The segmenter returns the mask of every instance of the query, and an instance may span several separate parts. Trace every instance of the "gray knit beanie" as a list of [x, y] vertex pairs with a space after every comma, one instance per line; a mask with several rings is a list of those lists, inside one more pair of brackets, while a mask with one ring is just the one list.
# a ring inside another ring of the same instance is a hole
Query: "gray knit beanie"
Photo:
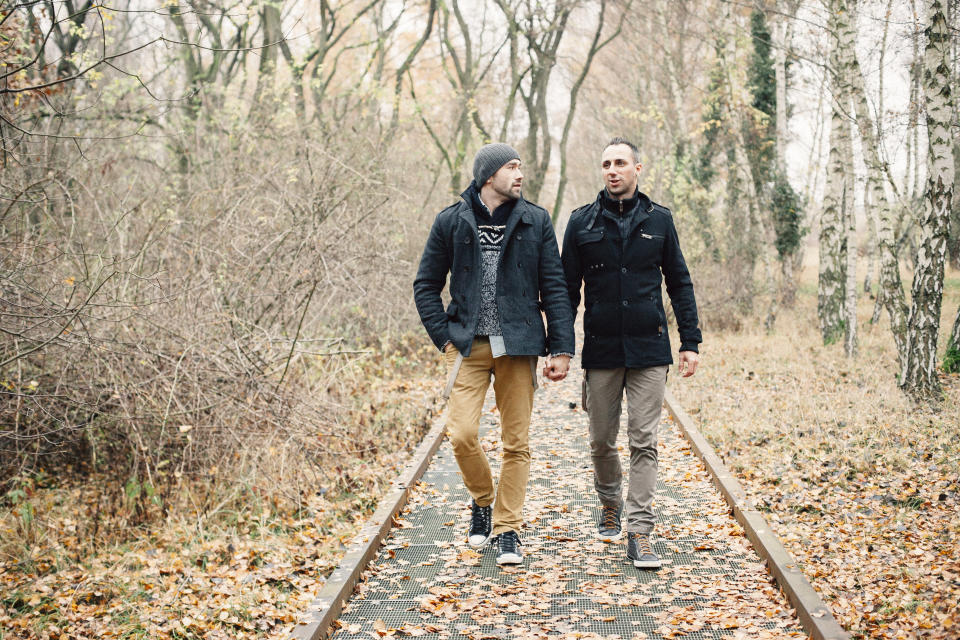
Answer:
[[492, 143], [484, 146], [476, 153], [473, 166], [473, 175], [478, 189], [483, 187], [486, 181], [503, 166], [512, 160], [520, 158], [518, 152], [508, 144], [502, 143]]

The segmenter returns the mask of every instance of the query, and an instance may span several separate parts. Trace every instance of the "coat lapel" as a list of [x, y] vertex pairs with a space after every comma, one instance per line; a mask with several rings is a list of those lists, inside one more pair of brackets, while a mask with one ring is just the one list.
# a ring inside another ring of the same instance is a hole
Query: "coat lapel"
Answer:
[[532, 224], [532, 215], [526, 205], [526, 201], [521, 198], [517, 202], [512, 213], [508, 219], [505, 227], [504, 238], [504, 249], [506, 249], [506, 245], [512, 240], [514, 231], [521, 220], [526, 224]]

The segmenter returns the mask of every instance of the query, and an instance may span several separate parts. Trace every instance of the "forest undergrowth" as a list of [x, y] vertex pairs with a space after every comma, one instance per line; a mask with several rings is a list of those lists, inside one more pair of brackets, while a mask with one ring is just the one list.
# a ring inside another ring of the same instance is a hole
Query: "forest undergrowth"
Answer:
[[[806, 273], [794, 310], [780, 312], [774, 332], [766, 334], [760, 321], [738, 333], [712, 334], [707, 327], [698, 374], [689, 380], [671, 379], [671, 389], [746, 489], [750, 500], [764, 515], [844, 627], [856, 638], [960, 638], [960, 515], [960, 378], [957, 373], [940, 375], [946, 398], [938, 411], [914, 408], [897, 387], [896, 357], [885, 316], [876, 326], [869, 325], [874, 300], [864, 297], [859, 306], [859, 356], [846, 358], [842, 342], [824, 346], [816, 322], [816, 274]], [[960, 274], [947, 271], [940, 345], [945, 344], [960, 297]]]
[[[815, 322], [816, 293], [811, 274], [805, 274], [794, 309], [780, 312], [774, 332], [767, 334], [760, 323], [743, 322], [741, 330], [714, 334], [706, 326], [701, 368], [691, 380], [671, 379], [671, 388], [736, 475], [840, 621], [857, 638], [951, 638], [960, 630], [960, 553], [954, 541], [960, 536], [960, 457], [956, 443], [960, 428], [960, 375], [942, 374], [946, 398], [938, 411], [915, 409], [896, 386], [896, 361], [885, 320], [871, 327], [872, 299], [862, 299], [859, 356], [848, 360], [841, 344], [823, 345]], [[336, 468], [339, 480], [325, 487], [293, 488], [302, 502], [289, 501], [290, 487], [259, 487], [254, 479], [209, 476], [185, 480], [165, 513], [147, 513], [134, 528], [127, 526], [137, 503], [126, 487], [118, 487], [115, 505], [105, 505], [96, 484], [104, 479], [34, 476], [22, 486], [24, 500], [2, 512], [0, 559], [0, 638], [224, 638], [269, 637], [290, 626], [312, 600], [392, 478], [404, 465], [434, 415], [439, 360], [431, 346], [411, 337], [394, 356], [364, 360], [348, 374], [361, 392], [349, 400], [353, 442], [368, 440], [372, 447], [349, 457], [334, 451], [324, 463]], [[948, 272], [944, 318], [960, 303], [960, 277]]]
[[[340, 401], [344, 410], [338, 418], [350, 436], [348, 447], [325, 442], [326, 457], [316, 464], [328, 470], [326, 486], [292, 486], [297, 474], [270, 473], [268, 477], [234, 477], [223, 471], [182, 477], [161, 508], [151, 500], [142, 501], [136, 487], [118, 485], [112, 493], [102, 488], [116, 480], [105, 476], [36, 474], [22, 480], [15, 505], [9, 499], [0, 517], [0, 640], [79, 638], [230, 638], [263, 637], [293, 622], [315, 596], [351, 540], [428, 430], [435, 409], [436, 383], [430, 356], [436, 350], [408, 337], [396, 342], [393, 355], [378, 355], [361, 361], [340, 374], [359, 392]], [[263, 465], [277, 467], [289, 462], [278, 448]], [[270, 485], [277, 477], [288, 478], [290, 486]]]

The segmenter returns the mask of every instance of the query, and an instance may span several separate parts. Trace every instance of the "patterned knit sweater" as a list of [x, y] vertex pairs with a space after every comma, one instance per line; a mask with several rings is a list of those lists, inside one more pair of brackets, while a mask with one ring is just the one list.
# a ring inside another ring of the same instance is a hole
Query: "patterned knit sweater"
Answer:
[[481, 336], [502, 336], [499, 311], [496, 300], [497, 282], [497, 271], [504, 242], [504, 233], [507, 221], [513, 210], [516, 200], [510, 200], [500, 205], [492, 214], [480, 198], [477, 189], [472, 189], [472, 208], [477, 221], [481, 258], [481, 301], [478, 325], [476, 335]]

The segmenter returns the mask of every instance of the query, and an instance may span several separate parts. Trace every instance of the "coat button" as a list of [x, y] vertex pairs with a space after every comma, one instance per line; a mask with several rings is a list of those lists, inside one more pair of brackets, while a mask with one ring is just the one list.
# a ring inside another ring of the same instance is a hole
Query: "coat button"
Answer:
[[522, 262], [518, 262], [517, 264], [518, 268], [522, 267]]
[[621, 273], [627, 273], [627, 269], [624, 267], [621, 268]]
[[621, 305], [625, 307], [628, 306], [628, 302], [627, 300], [623, 300]]

